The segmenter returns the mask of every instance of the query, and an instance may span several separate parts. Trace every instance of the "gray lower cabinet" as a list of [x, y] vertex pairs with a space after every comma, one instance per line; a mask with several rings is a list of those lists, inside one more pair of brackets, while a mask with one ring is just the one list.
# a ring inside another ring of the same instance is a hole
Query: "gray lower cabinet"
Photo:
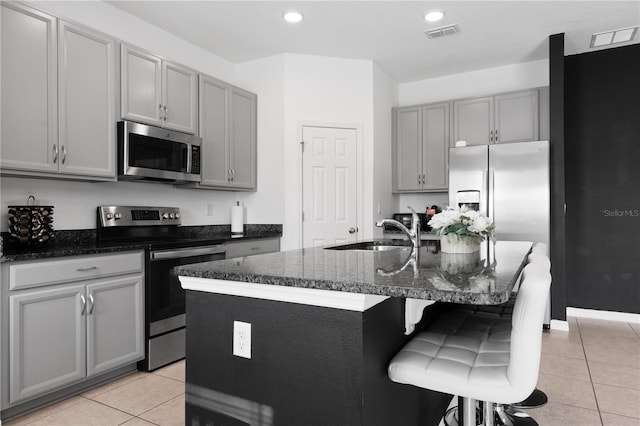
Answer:
[[202, 138], [202, 149], [201, 182], [190, 187], [246, 191], [255, 191], [257, 187], [257, 175], [256, 171], [257, 159], [257, 96], [251, 93], [209, 76], [200, 74], [199, 120], [200, 134]]
[[269, 253], [280, 251], [280, 238], [265, 238], [263, 239], [259, 239], [244, 241], [230, 242], [226, 243], [226, 259]]
[[501, 143], [535, 141], [539, 139], [539, 89], [502, 94], [494, 96], [454, 101], [454, 146], [456, 141], [465, 141], [467, 145], [486, 145], [496, 143]]
[[195, 134], [197, 129], [197, 73], [189, 68], [170, 62], [143, 50], [126, 45], [122, 45], [121, 56], [121, 118], [167, 128], [188, 133]]
[[46, 261], [18, 262], [3, 265], [2, 305], [4, 311], [2, 315], [2, 409], [8, 408], [127, 365], [133, 365], [144, 357], [144, 288], [142, 251], [122, 254], [72, 257]]
[[394, 109], [393, 174], [393, 186], [394, 192], [417, 192], [446, 191], [448, 183], [448, 149], [450, 142], [450, 102], [439, 103]]
[[1, 46], [2, 86], [1, 126], [2, 138], [1, 166], [3, 175], [80, 178], [91, 180], [115, 180], [115, 71], [114, 52], [116, 42], [112, 38], [86, 28], [70, 24], [26, 6], [11, 2], [2, 2]]

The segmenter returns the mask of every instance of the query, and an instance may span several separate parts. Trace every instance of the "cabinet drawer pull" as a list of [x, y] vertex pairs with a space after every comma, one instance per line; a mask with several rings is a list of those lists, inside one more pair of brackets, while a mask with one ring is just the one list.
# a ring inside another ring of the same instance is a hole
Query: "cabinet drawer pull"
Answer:
[[86, 310], [86, 297], [85, 299], [84, 295], [80, 295], [81, 300], [82, 304], [81, 315], [85, 315], [84, 314]]
[[89, 301], [90, 305], [88, 314], [91, 315], [93, 311], [94, 307], [94, 299], [92, 294], [89, 294]]
[[89, 267], [85, 267], [77, 268], [76, 271], [80, 272], [84, 272], [98, 269], [97, 266], [93, 266]]

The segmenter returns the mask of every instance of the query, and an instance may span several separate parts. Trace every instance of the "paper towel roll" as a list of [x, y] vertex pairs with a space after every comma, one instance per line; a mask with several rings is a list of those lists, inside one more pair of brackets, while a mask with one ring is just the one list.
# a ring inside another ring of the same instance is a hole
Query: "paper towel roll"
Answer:
[[232, 206], [231, 211], [231, 234], [242, 234], [243, 232], [244, 212], [244, 208], [239, 205], [235, 205], [237, 206]]

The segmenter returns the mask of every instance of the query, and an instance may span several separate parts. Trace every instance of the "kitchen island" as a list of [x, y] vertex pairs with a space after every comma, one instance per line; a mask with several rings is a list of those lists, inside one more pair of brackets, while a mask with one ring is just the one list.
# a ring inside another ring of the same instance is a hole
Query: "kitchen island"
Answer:
[[[187, 293], [187, 364], [186, 411], [187, 423], [247, 425], [437, 425], [452, 396], [392, 383], [387, 376], [387, 363], [411, 336], [405, 334], [405, 299], [417, 299], [454, 303], [499, 304], [507, 301], [532, 245], [528, 242], [509, 242], [485, 243], [476, 255], [452, 255], [439, 253], [437, 242], [424, 242], [418, 263], [407, 248], [383, 250], [337, 250], [325, 248], [311, 248], [236, 259], [181, 266], [176, 270]], [[251, 324], [250, 337], [244, 342], [250, 350], [250, 358], [234, 355], [234, 322]], [[446, 304], [437, 304], [425, 310], [422, 323], [428, 322]]]

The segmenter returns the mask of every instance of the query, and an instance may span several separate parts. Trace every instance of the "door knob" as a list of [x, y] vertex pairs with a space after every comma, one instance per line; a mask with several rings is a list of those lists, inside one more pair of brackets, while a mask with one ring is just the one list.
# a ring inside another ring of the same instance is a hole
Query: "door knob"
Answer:
[[355, 227], [350, 227], [348, 230], [349, 233], [352, 234], [356, 233], [358, 229]]

